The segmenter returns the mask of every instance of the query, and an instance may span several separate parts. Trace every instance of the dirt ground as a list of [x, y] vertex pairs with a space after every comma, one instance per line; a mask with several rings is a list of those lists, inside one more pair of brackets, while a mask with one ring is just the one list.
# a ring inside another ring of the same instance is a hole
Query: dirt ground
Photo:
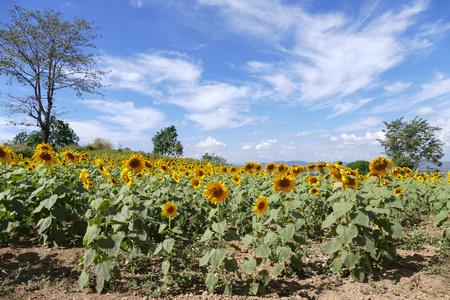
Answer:
[[[444, 261], [439, 247], [417, 243], [418, 250], [398, 249], [399, 261], [383, 273], [375, 274], [363, 283], [354, 280], [350, 277], [341, 277], [326, 271], [326, 265], [328, 258], [320, 254], [320, 245], [312, 246], [317, 248], [305, 258], [305, 262], [312, 270], [303, 279], [297, 276], [272, 278], [265, 295], [260, 297], [235, 295], [228, 297], [207, 292], [204, 285], [200, 282], [191, 286], [181, 294], [177, 290], [155, 298], [158, 299], [262, 299], [349, 299], [353, 300], [362, 299], [450, 299], [450, 261], [445, 261], [449, 256], [445, 255]], [[62, 248], [57, 249], [39, 246], [36, 241], [26, 241], [15, 247], [0, 247], [0, 299], [7, 299], [154, 299], [145, 287], [127, 285], [127, 278], [123, 279], [122, 288], [119, 292], [110, 289], [100, 294], [87, 288], [82, 290], [78, 287], [78, 278], [77, 265], [80, 255], [84, 254], [84, 247]]]

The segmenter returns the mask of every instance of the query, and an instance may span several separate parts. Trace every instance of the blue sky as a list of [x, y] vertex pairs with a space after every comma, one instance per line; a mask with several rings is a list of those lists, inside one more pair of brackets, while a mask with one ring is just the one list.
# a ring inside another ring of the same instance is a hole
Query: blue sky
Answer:
[[[92, 21], [100, 28], [101, 39], [95, 40], [99, 57], [99, 68], [110, 71], [102, 80], [107, 86], [103, 97], [87, 94], [80, 100], [70, 90], [56, 94], [56, 106], [65, 108], [68, 113], [61, 116], [75, 131], [81, 139], [80, 144], [89, 144], [96, 136], [108, 139], [116, 146], [128, 147], [134, 150], [152, 151], [151, 138], [165, 126], [175, 125], [186, 157], [200, 158], [204, 152], [214, 153], [227, 159], [230, 163], [304, 160], [309, 162], [370, 160], [383, 154], [383, 149], [377, 140], [383, 136], [384, 123], [403, 117], [408, 121], [418, 116], [428, 120], [431, 125], [443, 128], [437, 135], [446, 144], [444, 162], [450, 159], [450, 4], [448, 0], [412, 1], [382, 1], [337, 0], [333, 1], [219, 0], [178, 1], [164, 0], [76, 0], [69, 1], [1, 0], [0, 5], [0, 21], [9, 21], [8, 11], [14, 4], [27, 9], [39, 9], [43, 6], [61, 12], [66, 20], [75, 16]], [[6, 108], [0, 107], [0, 142], [11, 140], [22, 128], [6, 125]], [[5, 77], [0, 77], [0, 90], [23, 92], [23, 86], [5, 86]]]

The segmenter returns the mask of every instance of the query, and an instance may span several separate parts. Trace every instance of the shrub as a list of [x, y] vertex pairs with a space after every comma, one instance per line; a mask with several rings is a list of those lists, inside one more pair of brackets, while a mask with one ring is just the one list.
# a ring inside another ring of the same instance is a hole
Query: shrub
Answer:
[[370, 167], [369, 169], [370, 162], [363, 160], [357, 160], [359, 161], [351, 162], [345, 166], [354, 170], [358, 169], [358, 173], [361, 175], [365, 175], [369, 173], [370, 171]]

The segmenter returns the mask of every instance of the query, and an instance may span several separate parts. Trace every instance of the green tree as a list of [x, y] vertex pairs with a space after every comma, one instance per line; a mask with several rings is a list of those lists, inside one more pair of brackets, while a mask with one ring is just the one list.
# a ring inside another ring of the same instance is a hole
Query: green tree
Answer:
[[153, 144], [154, 148], [153, 149], [153, 153], [160, 155], [171, 155], [182, 156], [183, 152], [183, 147], [180, 141], [177, 141], [178, 134], [177, 134], [175, 126], [171, 124], [171, 126], [165, 128], [158, 132], [152, 139]]
[[347, 164], [346, 167], [350, 168], [353, 170], [359, 169], [358, 170], [358, 174], [363, 175], [365, 175], [369, 173], [370, 171], [370, 162], [363, 160], [357, 160], [359, 161], [352, 162]]
[[435, 136], [436, 131], [442, 130], [442, 128], [430, 126], [427, 121], [417, 116], [410, 122], [403, 121], [403, 117], [389, 123], [385, 122], [386, 128], [382, 130], [385, 134], [385, 138], [378, 140], [385, 149], [386, 155], [393, 161], [395, 165], [403, 167], [418, 168], [421, 162], [429, 162], [439, 166], [443, 165], [439, 160], [444, 156], [442, 146], [445, 144]]
[[203, 160], [211, 162], [217, 164], [225, 164], [227, 163], [226, 159], [213, 153], [211, 154], [210, 154], [207, 152], [205, 152], [202, 157], [201, 160]]
[[[69, 124], [61, 120], [57, 119], [53, 117], [52, 122], [50, 128], [50, 133], [48, 142], [53, 146], [62, 147], [70, 145], [75, 145], [79, 143], [79, 138], [74, 131], [70, 128]], [[42, 142], [42, 131], [34, 131], [29, 134], [25, 132], [21, 132], [13, 138], [13, 144], [24, 143], [28, 146], [33, 147]]]
[[83, 50], [97, 48], [90, 42], [98, 37], [98, 27], [91, 27], [91, 22], [74, 17], [72, 21], [63, 20], [61, 14], [50, 9], [38, 10], [26, 10], [16, 6], [10, 10], [11, 23], [0, 22], [0, 75], [5, 75], [8, 79], [8, 84], [15, 82], [29, 88], [31, 93], [24, 96], [13, 94], [7, 94], [3, 96], [6, 100], [2, 104], [8, 108], [10, 114], [23, 114], [32, 118], [41, 129], [43, 142], [49, 142], [51, 123], [56, 111], [54, 95], [56, 91], [63, 89], [74, 90], [79, 98], [84, 93], [100, 94], [97, 90], [102, 87], [100, 77], [105, 72], [93, 70], [97, 62], [97, 56], [92, 53], [84, 53]]

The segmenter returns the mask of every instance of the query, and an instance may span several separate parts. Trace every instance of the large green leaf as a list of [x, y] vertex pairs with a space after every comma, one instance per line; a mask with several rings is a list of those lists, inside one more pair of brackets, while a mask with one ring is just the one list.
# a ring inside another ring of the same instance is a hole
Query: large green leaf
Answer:
[[212, 229], [216, 232], [221, 235], [223, 235], [225, 231], [227, 223], [226, 220], [223, 221], [219, 223], [216, 223], [216, 222], [212, 224]]
[[354, 238], [358, 236], [358, 231], [357, 227], [353, 224], [351, 224], [347, 227], [340, 225], [337, 227], [336, 232], [337, 232], [339, 236], [338, 237], [343, 245], [347, 245], [351, 243]]
[[37, 226], [37, 230], [39, 234], [43, 234], [50, 226], [52, 222], [52, 217], [50, 216], [43, 219], [40, 219], [36, 226]]
[[323, 252], [326, 254], [331, 254], [336, 252], [340, 249], [342, 244], [339, 238], [331, 238], [329, 242], [325, 244], [323, 248]]
[[101, 250], [109, 255], [116, 256], [117, 256], [120, 249], [120, 246], [125, 235], [126, 234], [120, 231], [114, 234], [113, 234], [106, 238], [99, 239], [98, 242], [98, 246]]
[[260, 246], [256, 248], [255, 251], [259, 256], [266, 258], [268, 258], [270, 254], [270, 249], [268, 245], [263, 243], [264, 244], [258, 245]]
[[226, 256], [226, 249], [224, 248], [220, 248], [218, 249], [214, 249], [212, 254], [209, 260], [210, 263], [213, 268], [219, 268], [224, 260]]
[[243, 266], [244, 271], [247, 275], [248, 274], [252, 273], [255, 268], [257, 264], [257, 263], [256, 259], [252, 258], [249, 259], [244, 261]]
[[114, 270], [115, 265], [114, 261], [110, 260], [106, 260], [97, 264], [95, 267], [95, 271], [97, 275], [101, 278], [106, 281], [110, 281], [109, 280], [112, 274], [113, 268]]

